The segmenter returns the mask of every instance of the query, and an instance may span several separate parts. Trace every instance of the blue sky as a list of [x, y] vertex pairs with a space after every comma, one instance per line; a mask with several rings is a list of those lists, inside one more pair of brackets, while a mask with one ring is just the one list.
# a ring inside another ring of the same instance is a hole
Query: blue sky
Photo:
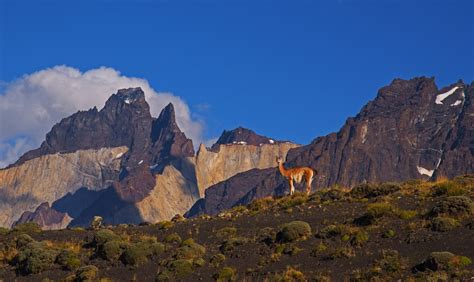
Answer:
[[319, 1], [245, 1], [212, 0], [190, 1], [124, 1], [46, 1], [0, 0], [0, 81], [8, 83], [26, 74], [57, 65], [66, 65], [85, 71], [102, 66], [112, 67], [124, 75], [147, 79], [154, 89], [171, 92], [185, 100], [195, 117], [205, 121], [205, 138], [217, 137], [224, 129], [230, 129], [241, 125], [271, 137], [309, 143], [313, 138], [338, 130], [348, 116], [354, 116], [366, 102], [374, 98], [378, 89], [397, 77], [406, 79], [416, 76], [435, 76], [439, 87], [462, 79], [468, 82], [474, 81], [474, 20], [474, 1], [359, 0]]

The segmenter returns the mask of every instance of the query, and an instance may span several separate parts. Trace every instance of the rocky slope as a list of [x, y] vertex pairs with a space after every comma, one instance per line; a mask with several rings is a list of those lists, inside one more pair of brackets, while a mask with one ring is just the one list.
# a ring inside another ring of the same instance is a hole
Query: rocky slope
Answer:
[[225, 131], [214, 145], [209, 149], [202, 145], [200, 147], [196, 157], [196, 173], [197, 181], [201, 197], [204, 197], [204, 191], [209, 187], [242, 172], [257, 168], [263, 169], [275, 166], [275, 158], [280, 156], [285, 157], [288, 151], [299, 146], [289, 142], [276, 141], [266, 137], [258, 135], [254, 132], [244, 128], [240, 127], [230, 131]]
[[26, 211], [33, 211], [40, 205], [46, 202], [51, 204], [69, 193], [73, 193], [83, 187], [96, 191], [107, 188], [118, 178], [120, 167], [121, 158], [127, 151], [127, 147], [118, 147], [114, 148], [105, 148], [98, 150], [80, 150], [70, 153], [45, 155], [26, 161], [21, 165], [11, 167], [0, 171], [0, 222], [0, 226], [10, 226]]
[[[312, 188], [327, 187], [335, 184], [350, 186], [364, 182], [402, 181], [408, 179], [429, 179], [443, 176], [452, 177], [459, 174], [474, 172], [474, 107], [472, 103], [474, 96], [474, 84], [468, 85], [460, 81], [438, 90], [433, 78], [420, 77], [409, 80], [395, 79], [391, 84], [380, 89], [376, 98], [367, 104], [356, 117], [348, 119], [339, 132], [315, 139], [311, 144], [290, 150], [287, 156], [287, 167], [309, 166], [318, 171]], [[205, 199], [199, 201], [190, 212], [191, 216], [200, 213], [216, 213], [223, 207], [228, 207], [240, 203], [247, 203], [256, 197], [278, 194], [287, 185], [274, 168], [240, 174], [229, 180], [211, 187], [206, 192]]]

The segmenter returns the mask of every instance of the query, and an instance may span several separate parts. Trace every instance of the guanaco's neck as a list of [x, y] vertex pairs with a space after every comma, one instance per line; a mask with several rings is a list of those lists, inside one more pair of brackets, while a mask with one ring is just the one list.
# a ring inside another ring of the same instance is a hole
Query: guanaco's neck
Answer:
[[279, 165], [279, 170], [282, 175], [286, 176], [287, 171], [286, 170], [283, 165], [283, 162], [280, 162]]

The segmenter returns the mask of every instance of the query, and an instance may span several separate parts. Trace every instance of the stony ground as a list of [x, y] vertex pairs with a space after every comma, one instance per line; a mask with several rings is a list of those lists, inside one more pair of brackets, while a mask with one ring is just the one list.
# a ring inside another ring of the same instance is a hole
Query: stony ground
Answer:
[[308, 197], [300, 194], [277, 199], [269, 198], [260, 199], [245, 207], [240, 206], [213, 217], [204, 216], [194, 219], [176, 218], [172, 221], [138, 226], [124, 225], [104, 228], [100, 230], [74, 229], [54, 231], [41, 231], [33, 224], [25, 224], [13, 230], [0, 230], [0, 280], [9, 281], [83, 281], [88, 280], [111, 281], [320, 281], [415, 280], [421, 281], [470, 280], [474, 278], [474, 267], [470, 260], [474, 257], [474, 223], [473, 218], [474, 176], [465, 176], [436, 182], [409, 181], [399, 184], [360, 185], [351, 190], [335, 187], [315, 192]]

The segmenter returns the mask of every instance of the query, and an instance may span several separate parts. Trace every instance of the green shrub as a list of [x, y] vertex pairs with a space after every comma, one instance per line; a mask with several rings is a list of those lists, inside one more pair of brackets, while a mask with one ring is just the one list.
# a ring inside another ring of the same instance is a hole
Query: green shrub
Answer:
[[226, 253], [232, 252], [237, 247], [243, 245], [248, 242], [248, 239], [244, 237], [235, 237], [225, 240], [223, 243], [220, 247], [221, 252]]
[[76, 280], [79, 281], [93, 281], [97, 278], [99, 271], [99, 270], [96, 266], [92, 265], [88, 265], [86, 266], [80, 267], [76, 272]]
[[127, 242], [116, 240], [118, 241], [109, 241], [105, 242], [105, 244], [99, 246], [97, 253], [100, 257], [106, 260], [113, 262], [118, 260], [121, 256], [124, 251], [128, 246]]
[[287, 269], [283, 274], [283, 278], [282, 276], [281, 281], [302, 281], [300, 282], [306, 281], [304, 274], [302, 272], [295, 269], [291, 267], [287, 267]]
[[274, 204], [275, 201], [273, 197], [269, 196], [271, 197], [268, 197], [257, 199], [251, 202], [248, 206], [249, 210], [257, 212], [262, 210], [266, 209]]
[[57, 263], [65, 270], [75, 270], [80, 267], [81, 263], [81, 261], [77, 254], [69, 250], [61, 250], [59, 254], [56, 259], [56, 263]]
[[20, 273], [24, 274], [39, 273], [48, 269], [50, 269], [55, 261], [57, 255], [57, 251], [49, 248], [42, 242], [30, 242], [25, 246], [21, 249], [16, 259], [17, 265], [17, 269]]
[[384, 271], [390, 273], [397, 273], [401, 271], [405, 268], [405, 264], [398, 252], [399, 251], [393, 250], [383, 250], [382, 253], [382, 258], [378, 260], [376, 260], [375, 265]]
[[23, 234], [25, 233], [18, 235], [18, 237], [16, 239], [16, 245], [19, 250], [21, 248], [32, 242], [36, 242], [35, 241], [32, 237], [27, 234]]
[[235, 269], [230, 267], [224, 267], [217, 273], [213, 276], [216, 281], [235, 281], [236, 279], [237, 274]]
[[401, 189], [399, 184], [395, 183], [384, 183], [379, 185], [369, 184], [361, 184], [356, 186], [351, 190], [350, 194], [352, 197], [361, 199], [362, 198], [372, 198], [380, 196], [388, 195], [396, 192], [400, 190]]
[[147, 257], [151, 254], [151, 250], [147, 248], [147, 244], [133, 244], [128, 246], [127, 246], [123, 252], [120, 258], [122, 262], [126, 265], [130, 265], [135, 266], [145, 263], [148, 259]]
[[173, 227], [174, 225], [174, 223], [170, 221], [162, 221], [157, 224], [159, 229], [162, 230], [167, 230]]
[[451, 230], [459, 226], [459, 222], [455, 219], [447, 217], [436, 217], [431, 220], [430, 226], [433, 231], [444, 232]]
[[94, 234], [94, 236], [92, 241], [92, 245], [97, 249], [101, 246], [105, 244], [107, 242], [116, 241], [120, 241], [121, 237], [113, 232], [113, 231], [107, 229], [103, 229], [98, 231]]
[[167, 243], [181, 244], [182, 240], [180, 236], [176, 233], [173, 233], [169, 234], [169, 235], [165, 237], [164, 241]]
[[446, 215], [450, 216], [461, 217], [471, 215], [473, 210], [473, 205], [472, 201], [468, 197], [462, 196], [450, 196], [439, 202], [435, 204], [430, 213], [430, 215], [434, 217], [442, 215]]
[[291, 242], [299, 240], [304, 240], [310, 236], [311, 234], [311, 229], [310, 225], [306, 222], [302, 221], [292, 221], [292, 222], [284, 224], [281, 228], [279, 232], [277, 234], [277, 241], [282, 242]]
[[237, 233], [237, 229], [234, 227], [226, 227], [219, 229], [216, 233], [216, 235], [218, 238], [225, 239], [233, 237], [235, 237]]
[[2, 236], [7, 235], [10, 231], [9, 229], [4, 227], [0, 227], [0, 236]]
[[333, 253], [332, 252], [329, 256], [330, 259], [343, 258], [347, 258], [354, 257], [355, 255], [355, 251], [353, 248], [349, 247], [339, 247], [341, 248], [337, 248]]
[[308, 201], [308, 197], [306, 194], [298, 193], [293, 194], [293, 195], [281, 198], [278, 202], [278, 206], [282, 207], [280, 208], [286, 209], [301, 205], [307, 202]]
[[310, 254], [312, 255], [310, 256], [317, 256], [321, 254], [326, 252], [328, 248], [323, 242], [321, 242], [315, 247], [314, 247]]
[[202, 258], [198, 258], [193, 260], [193, 265], [199, 267], [203, 267], [206, 263], [206, 261]]
[[226, 258], [225, 255], [218, 253], [220, 254], [216, 254], [211, 257], [210, 262], [214, 267], [218, 267], [220, 263], [224, 262]]
[[417, 211], [413, 210], [399, 210], [398, 212], [397, 210], [398, 217], [401, 219], [408, 220], [413, 218], [417, 216]]
[[436, 197], [445, 195], [450, 196], [458, 196], [466, 194], [467, 190], [464, 185], [460, 185], [459, 183], [452, 181], [447, 181], [439, 183], [432, 187], [433, 191], [432, 195]]
[[180, 278], [187, 276], [193, 272], [193, 262], [192, 260], [182, 259], [178, 259], [176, 260], [170, 261], [167, 266], [168, 266], [168, 270], [172, 272], [173, 273], [175, 277]]
[[13, 227], [13, 231], [18, 232], [32, 234], [36, 233], [40, 233], [42, 230], [40, 226], [37, 223], [33, 222], [26, 222], [28, 223], [24, 223], [16, 225]]
[[341, 225], [329, 225], [321, 229], [316, 235], [317, 238], [326, 239], [335, 237], [341, 235], [342, 238], [345, 235], [349, 235], [351, 232], [349, 227], [345, 225], [339, 224]]
[[369, 235], [367, 232], [360, 230], [353, 235], [353, 236], [350, 242], [352, 246], [359, 247], [363, 246], [369, 239]]
[[384, 216], [387, 216], [392, 214], [394, 209], [393, 208], [391, 204], [387, 203], [371, 203], [373, 204], [369, 204], [367, 208], [367, 213], [368, 215], [373, 217], [374, 218], [380, 218]]
[[276, 232], [273, 228], [269, 227], [266, 227], [259, 230], [258, 229], [257, 236], [256, 235], [257, 239], [258, 242], [262, 242], [268, 245], [275, 243], [276, 239]]
[[394, 230], [390, 229], [385, 232], [384, 233], [382, 236], [384, 238], [393, 238], [396, 234], [396, 232]]
[[301, 252], [303, 249], [300, 248], [291, 244], [284, 244], [286, 245], [281, 245], [282, 249], [278, 248], [276, 249], [277, 253], [282, 253], [288, 255], [295, 255]]
[[192, 238], [185, 240], [180, 248], [178, 248], [176, 254], [176, 258], [183, 259], [196, 259], [200, 258], [204, 255], [206, 251], [205, 247], [193, 241], [195, 240], [191, 239]]
[[432, 271], [444, 271], [461, 270], [473, 262], [468, 257], [455, 255], [452, 253], [444, 251], [445, 252], [432, 252], [429, 257], [420, 264], [415, 267], [416, 270], [421, 271], [431, 270]]

